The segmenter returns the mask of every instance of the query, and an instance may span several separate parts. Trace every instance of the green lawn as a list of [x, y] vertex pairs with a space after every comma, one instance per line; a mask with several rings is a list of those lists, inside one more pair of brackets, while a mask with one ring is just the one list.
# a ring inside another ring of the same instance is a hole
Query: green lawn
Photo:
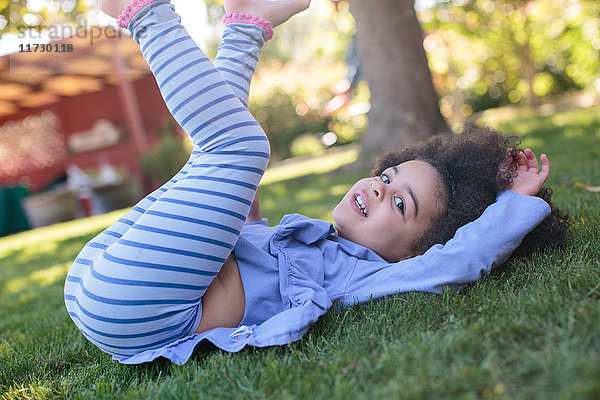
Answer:
[[[124, 212], [118, 212], [32, 231], [0, 239], [0, 391], [2, 399], [67, 397], [108, 398], [119, 396], [130, 398], [313, 398], [521, 398], [600, 398], [600, 195], [574, 187], [576, 182], [600, 186], [600, 108], [593, 109], [564, 111], [542, 117], [529, 112], [504, 120], [490, 115], [483, 117], [501, 130], [522, 135], [524, 145], [549, 155], [552, 170], [549, 185], [555, 189], [555, 201], [572, 215], [574, 222], [573, 239], [566, 249], [538, 254], [524, 261], [512, 262], [512, 270], [477, 283], [463, 294], [446, 292], [439, 296], [416, 294], [389, 297], [375, 303], [326, 313], [301, 341], [284, 347], [260, 349], [249, 348], [232, 355], [206, 345], [182, 368], [161, 361], [141, 366], [126, 366], [117, 364], [84, 339], [65, 312], [62, 295], [63, 281], [70, 263], [84, 244]], [[291, 165], [269, 177], [260, 190], [263, 212], [274, 225], [284, 213], [295, 212], [330, 220], [332, 207], [361, 174], [350, 175], [337, 172], [322, 172], [327, 158], [303, 165], [314, 172], [300, 177]], [[327, 167], [353, 159], [351, 151]]]

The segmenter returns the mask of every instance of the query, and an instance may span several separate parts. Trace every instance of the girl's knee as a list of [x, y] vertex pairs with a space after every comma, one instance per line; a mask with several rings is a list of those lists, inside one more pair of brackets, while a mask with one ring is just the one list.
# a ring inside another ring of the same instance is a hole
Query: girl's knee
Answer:
[[270, 156], [271, 148], [270, 143], [268, 137], [265, 132], [260, 126], [257, 126], [253, 129], [249, 129], [246, 134], [246, 137], [252, 140], [244, 141], [240, 142], [240, 144], [243, 148], [242, 151], [246, 151], [264, 154], [268, 162]]
[[256, 151], [260, 153], [262, 153], [266, 156], [262, 159], [261, 169], [266, 170], [270, 157], [271, 152], [271, 148], [270, 143], [267, 137], [263, 132], [265, 139], [266, 140], [262, 140], [257, 143], [257, 149], [253, 151]]

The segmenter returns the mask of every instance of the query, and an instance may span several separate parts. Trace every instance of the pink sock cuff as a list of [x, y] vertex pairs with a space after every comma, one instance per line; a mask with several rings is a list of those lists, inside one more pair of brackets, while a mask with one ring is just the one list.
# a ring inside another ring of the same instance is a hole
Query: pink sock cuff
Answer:
[[[131, 4], [126, 7], [119, 16], [117, 21], [117, 25], [122, 28], [127, 28], [130, 21], [135, 14], [147, 5], [153, 2], [159, 0], [133, 0]], [[169, 2], [171, 0], [165, 0]]]
[[258, 26], [262, 28], [266, 32], [267, 41], [272, 39], [274, 33], [273, 28], [270, 22], [258, 17], [258, 16], [247, 13], [228, 13], [223, 16], [222, 21], [224, 24], [235, 23], [244, 23], [253, 24]]

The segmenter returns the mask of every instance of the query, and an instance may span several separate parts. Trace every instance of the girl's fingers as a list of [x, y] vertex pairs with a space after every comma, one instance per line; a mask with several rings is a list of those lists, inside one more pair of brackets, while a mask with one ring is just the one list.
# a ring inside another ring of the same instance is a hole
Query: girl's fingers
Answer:
[[526, 149], [526, 151], [527, 165], [529, 169], [535, 169], [537, 173], [539, 169], [539, 167], [537, 159], [535, 155], [531, 149]]
[[517, 168], [522, 167], [522, 166], [527, 167], [528, 161], [527, 163], [527, 158], [524, 152], [519, 152], [516, 156]]
[[544, 183], [546, 181], [549, 175], [550, 170], [550, 166], [548, 156], [547, 158], [546, 154], [542, 154], [540, 157], [541, 163], [541, 170], [539, 174], [540, 178], [542, 178]]

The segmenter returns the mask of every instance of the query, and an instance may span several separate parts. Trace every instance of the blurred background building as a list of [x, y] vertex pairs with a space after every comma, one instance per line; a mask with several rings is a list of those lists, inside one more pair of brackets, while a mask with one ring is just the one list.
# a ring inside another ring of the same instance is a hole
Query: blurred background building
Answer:
[[[164, 126], [170, 115], [162, 100], [157, 85], [136, 45], [128, 36], [109, 28], [97, 28], [82, 34], [46, 44], [53, 51], [33, 51], [32, 47], [0, 58], [0, 197], [3, 206], [0, 215], [0, 235], [24, 229], [104, 212], [131, 205], [156, 184], [144, 171], [141, 157], [159, 142], [162, 135], [176, 135], [174, 125]], [[23, 209], [19, 209], [20, 200], [25, 197]]]

